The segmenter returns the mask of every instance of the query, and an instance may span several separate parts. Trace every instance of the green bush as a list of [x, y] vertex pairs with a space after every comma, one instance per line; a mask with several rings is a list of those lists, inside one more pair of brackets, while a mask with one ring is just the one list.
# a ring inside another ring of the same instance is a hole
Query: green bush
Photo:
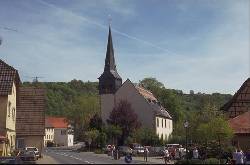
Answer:
[[216, 158], [210, 158], [208, 159], [207, 159], [203, 162], [206, 164], [220, 164], [219, 160]]
[[103, 154], [104, 153], [102, 149], [95, 149], [94, 152], [96, 154]]

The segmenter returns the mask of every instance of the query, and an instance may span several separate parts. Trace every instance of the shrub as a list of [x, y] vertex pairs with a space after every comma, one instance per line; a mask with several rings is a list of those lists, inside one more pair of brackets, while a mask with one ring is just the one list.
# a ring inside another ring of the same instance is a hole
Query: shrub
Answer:
[[186, 160], [180, 160], [175, 163], [176, 164], [203, 164], [203, 161], [198, 159], [188, 159], [188, 161]]
[[208, 159], [207, 159], [203, 162], [206, 164], [220, 164], [219, 160], [216, 158], [210, 158]]
[[96, 154], [103, 154], [105, 152], [101, 149], [95, 149], [94, 152]]

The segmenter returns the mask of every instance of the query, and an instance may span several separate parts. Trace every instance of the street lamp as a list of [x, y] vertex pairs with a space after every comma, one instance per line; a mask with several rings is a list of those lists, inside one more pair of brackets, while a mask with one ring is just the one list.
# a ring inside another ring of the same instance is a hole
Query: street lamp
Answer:
[[188, 164], [188, 142], [187, 131], [189, 124], [190, 123], [186, 120], [184, 123], [184, 127], [186, 130], [186, 160]]

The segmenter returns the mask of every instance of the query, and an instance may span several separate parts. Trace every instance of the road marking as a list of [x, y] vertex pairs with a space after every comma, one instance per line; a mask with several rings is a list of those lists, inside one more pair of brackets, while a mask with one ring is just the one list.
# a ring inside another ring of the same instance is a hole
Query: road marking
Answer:
[[83, 161], [86, 163], [90, 164], [90, 162], [88, 161]]

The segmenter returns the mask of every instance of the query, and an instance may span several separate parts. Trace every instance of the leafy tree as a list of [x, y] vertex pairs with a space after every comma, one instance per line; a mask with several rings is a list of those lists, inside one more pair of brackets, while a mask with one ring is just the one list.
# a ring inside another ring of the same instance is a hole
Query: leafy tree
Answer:
[[100, 115], [96, 114], [90, 119], [89, 126], [91, 129], [96, 129], [100, 131], [104, 125], [104, 123], [103, 123], [101, 118]]
[[143, 145], [148, 145], [152, 146], [159, 145], [161, 143], [158, 136], [156, 134], [154, 130], [147, 128], [143, 127], [139, 129], [134, 133], [134, 135], [133, 136], [136, 142], [137, 142]]
[[108, 124], [106, 128], [105, 126], [105, 131], [108, 138], [109, 140], [110, 138], [109, 143], [111, 143], [117, 145], [118, 141], [117, 143], [117, 139], [121, 137], [122, 133], [122, 129], [118, 126], [116, 125]]
[[162, 88], [164, 87], [163, 83], [159, 82], [156, 78], [148, 77], [150, 78], [144, 78], [143, 80], [139, 81], [139, 84], [143, 86], [145, 88], [149, 90], [152, 90], [156, 88]]
[[118, 104], [118, 106], [114, 107], [114, 108], [111, 112], [109, 118], [107, 122], [110, 124], [117, 126], [118, 126], [121, 128], [122, 132], [121, 138], [119, 140], [119, 144], [122, 145], [123, 145], [125, 141], [136, 129], [140, 127], [141, 123], [138, 121], [138, 117], [137, 115], [132, 108], [130, 103], [125, 100], [121, 100]]

